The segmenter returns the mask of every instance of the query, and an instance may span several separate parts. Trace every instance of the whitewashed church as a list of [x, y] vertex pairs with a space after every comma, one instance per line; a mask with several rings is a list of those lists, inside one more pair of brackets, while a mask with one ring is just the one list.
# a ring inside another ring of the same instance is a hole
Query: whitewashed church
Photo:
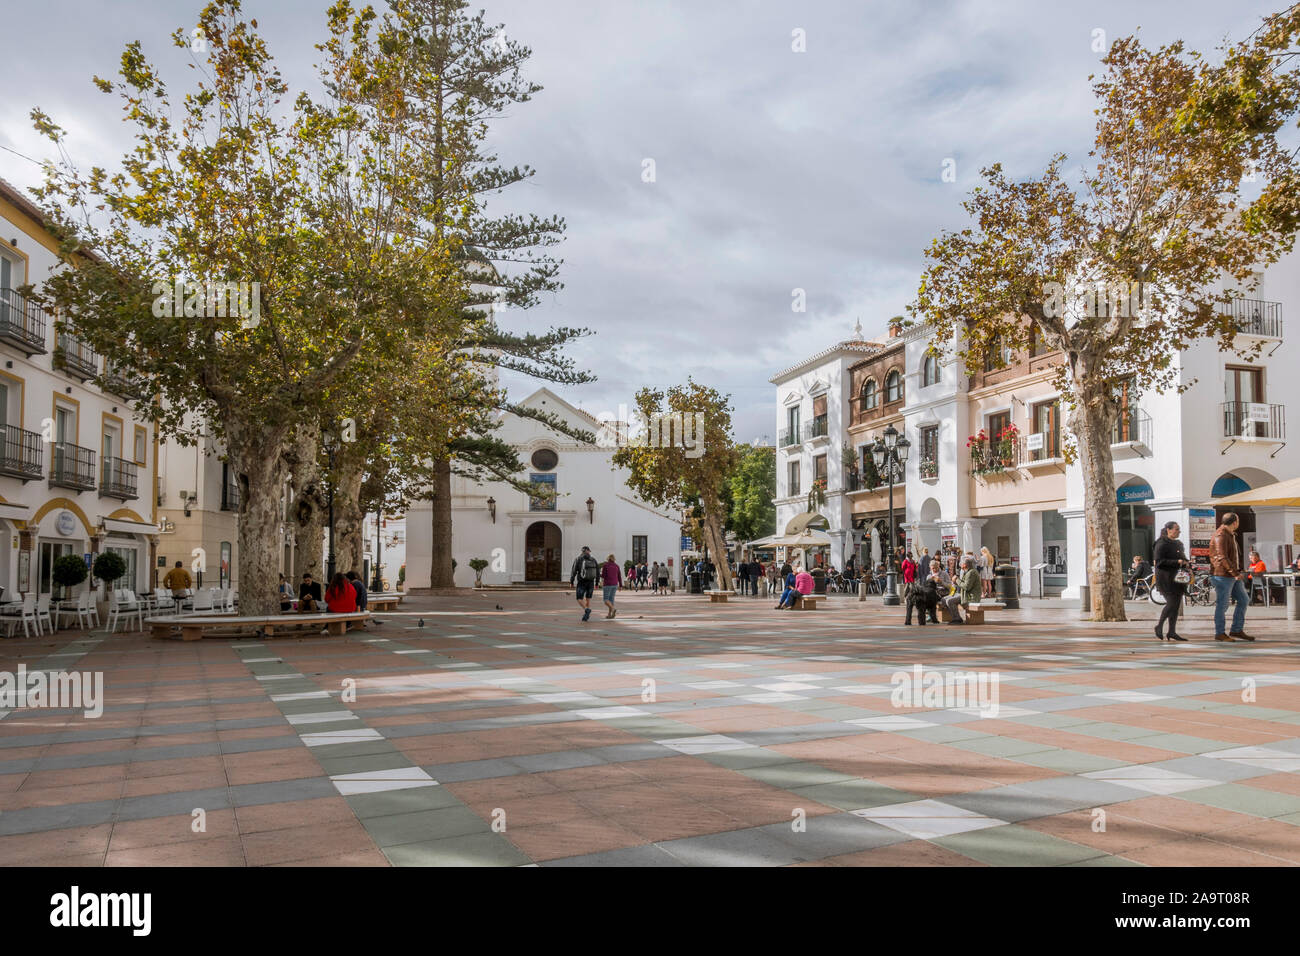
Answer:
[[[482, 575], [484, 585], [527, 585], [533, 582], [567, 582], [570, 568], [585, 544], [601, 562], [612, 552], [621, 566], [626, 561], [672, 563], [674, 580], [680, 580], [680, 517], [642, 502], [626, 485], [627, 470], [612, 467], [613, 447], [581, 445], [535, 421], [506, 413], [498, 436], [516, 448], [528, 481], [553, 485], [556, 495], [550, 500], [534, 499], [502, 482], [479, 483], [460, 476], [452, 475], [452, 528], [456, 586], [474, 586], [475, 574], [469, 562], [476, 557], [492, 562]], [[407, 514], [406, 583], [411, 588], [427, 587], [430, 579], [432, 522], [430, 502], [417, 502]], [[543, 387], [519, 404], [551, 413], [578, 428], [599, 433], [601, 422]]]

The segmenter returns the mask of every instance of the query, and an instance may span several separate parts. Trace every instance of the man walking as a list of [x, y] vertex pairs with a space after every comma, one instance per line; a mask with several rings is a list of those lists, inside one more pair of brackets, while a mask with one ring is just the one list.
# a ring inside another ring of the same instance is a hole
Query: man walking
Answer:
[[[1239, 519], [1235, 513], [1229, 512], [1224, 514], [1220, 525], [1211, 538], [1210, 548], [1211, 580], [1216, 593], [1215, 612], [1216, 641], [1253, 641], [1254, 637], [1246, 634], [1243, 629], [1249, 597], [1242, 581], [1243, 573], [1240, 563], [1236, 535]], [[1234, 605], [1232, 629], [1225, 632], [1226, 610], [1230, 597]]]
[[571, 569], [570, 584], [575, 586], [576, 601], [585, 609], [581, 621], [586, 622], [590, 617], [590, 600], [593, 594], [596, 580], [600, 570], [600, 565], [591, 554], [589, 546], [583, 546]]
[[190, 574], [183, 568], [183, 562], [178, 560], [173, 569], [166, 574], [163, 580], [163, 586], [171, 592], [174, 599], [184, 598], [186, 590], [192, 587], [192, 580]]

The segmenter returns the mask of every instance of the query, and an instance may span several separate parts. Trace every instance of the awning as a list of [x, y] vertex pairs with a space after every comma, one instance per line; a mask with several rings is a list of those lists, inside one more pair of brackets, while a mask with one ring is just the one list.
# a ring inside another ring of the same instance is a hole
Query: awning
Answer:
[[153, 535], [160, 533], [157, 525], [151, 523], [101, 517], [101, 523], [106, 532]]
[[772, 545], [807, 549], [809, 548], [828, 547], [831, 543], [830, 537], [826, 532], [814, 529], [807, 529], [798, 534], [789, 534], [776, 538], [772, 541]]
[[25, 521], [29, 519], [31, 514], [31, 510], [29, 506], [20, 504], [0, 503], [0, 519]]
[[1224, 497], [1217, 498], [1205, 503], [1206, 507], [1259, 506], [1300, 507], [1300, 478], [1293, 478], [1271, 484], [1261, 486]]
[[797, 515], [788, 522], [785, 529], [785, 535], [793, 535], [801, 532], [808, 528], [812, 523], [819, 522], [825, 525], [829, 523], [825, 517], [819, 513], [815, 512], [804, 512]]

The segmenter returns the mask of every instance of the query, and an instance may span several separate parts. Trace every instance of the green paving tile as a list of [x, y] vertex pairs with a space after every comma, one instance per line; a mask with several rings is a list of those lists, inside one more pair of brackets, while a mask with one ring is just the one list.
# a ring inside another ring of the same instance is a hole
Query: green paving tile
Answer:
[[1120, 741], [1139, 741], [1143, 738], [1161, 734], [1161, 732], [1146, 728], [1134, 727], [1127, 725], [1102, 722], [1095, 722], [1090, 724], [1078, 725], [1070, 728], [1070, 732], [1101, 738]]
[[835, 772], [812, 763], [796, 762], [777, 765], [751, 768], [742, 771], [746, 776], [783, 789], [791, 789], [839, 782], [854, 779], [851, 775]]
[[433, 786], [364, 794], [351, 795], [345, 798], [359, 819], [366, 820], [370, 818], [463, 805], [447, 787]]
[[385, 740], [363, 740], [346, 743], [318, 745], [310, 748], [313, 755], [319, 760], [396, 753], [396, 749], [391, 741]]
[[917, 740], [934, 743], [950, 743], [958, 741], [968, 741], [990, 739], [996, 739], [994, 736], [959, 725], [944, 725], [931, 728], [915, 729], [908, 729], [901, 731], [901, 735]]
[[1026, 827], [1009, 825], [968, 832], [933, 840], [936, 844], [992, 866], [1053, 866], [1074, 863], [1104, 855], [1103, 851], [1075, 844]]
[[959, 749], [997, 757], [1015, 757], [1019, 755], [1051, 751], [1061, 749], [1043, 743], [1023, 741], [1013, 737], [993, 737], [989, 739], [975, 740], [953, 741], [951, 745]]
[[799, 758], [792, 757], [788, 755], [755, 747], [749, 749], [725, 751], [700, 755], [705, 760], [716, 765], [736, 770], [799, 762]]
[[1290, 813], [1275, 817], [1273, 818], [1278, 821], [1283, 822], [1300, 827], [1300, 812], [1296, 813]]
[[403, 768], [412, 766], [410, 759], [400, 752], [392, 749], [386, 753], [370, 755], [332, 758], [316, 755], [326, 774], [331, 776], [371, 771]]
[[384, 848], [383, 852], [394, 866], [516, 866], [528, 864], [531, 860], [499, 834], [488, 832]]
[[1046, 713], [1038, 715], [1016, 718], [1017, 722], [1048, 729], [1056, 729], [1071, 728], [1095, 722], [1092, 718], [1084, 718], [1072, 715], [1067, 712], [1061, 713]]
[[1128, 765], [1124, 762], [1091, 754], [1059, 749], [1019, 755], [1012, 759], [1027, 764], [1070, 774], [1079, 774]]
[[451, 806], [443, 808], [369, 818], [363, 822], [370, 837], [382, 848], [399, 845], [445, 839], [479, 833], [491, 832], [490, 824], [467, 807], [461, 806]]
[[791, 790], [792, 793], [822, 804], [844, 810], [855, 810], [900, 803], [912, 802], [921, 799], [915, 795], [862, 779], [852, 779], [843, 781], [796, 788]]
[[1300, 812], [1300, 797], [1260, 789], [1240, 784], [1223, 784], [1223, 785], [1179, 793], [1177, 798], [1232, 811], [1246, 813], [1262, 817], [1278, 817]]
[[800, 707], [803, 712], [820, 715], [828, 720], [846, 721], [875, 715], [879, 713], [860, 708], [838, 704], [831, 706], [816, 708]]
[[1294, 711], [1290, 711], [1264, 707], [1257, 704], [1227, 704], [1220, 712], [1230, 715], [1268, 721], [1300, 722], [1300, 715]]
[[1212, 740], [1181, 734], [1169, 734], [1161, 733], [1153, 736], [1140, 738], [1134, 742], [1144, 746], [1154, 747], [1189, 754], [1198, 754], [1226, 749], [1225, 742]]

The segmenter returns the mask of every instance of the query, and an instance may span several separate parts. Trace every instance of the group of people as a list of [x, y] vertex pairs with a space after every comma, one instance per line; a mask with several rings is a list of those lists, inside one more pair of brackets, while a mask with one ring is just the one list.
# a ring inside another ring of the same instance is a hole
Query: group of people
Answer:
[[[336, 571], [322, 595], [321, 583], [314, 580], [310, 573], [305, 573], [298, 591], [297, 608], [298, 613], [318, 613], [323, 610], [333, 613], [349, 613], [367, 610], [368, 604], [368, 589], [357, 572], [353, 570], [345, 573]], [[292, 586], [284, 575], [279, 574], [278, 594], [282, 613], [293, 610], [294, 598]]]
[[[668, 564], [655, 561], [649, 566], [644, 562], [635, 564], [619, 575], [619, 585], [632, 590], [644, 590], [648, 585], [653, 593], [668, 594], [670, 579], [670, 568]], [[610, 555], [607, 561], [614, 561], [614, 556]]]
[[974, 555], [969, 554], [959, 557], [956, 576], [946, 571], [938, 558], [929, 558], [927, 548], [916, 561], [909, 555], [904, 555], [901, 565], [903, 584], [902, 596], [906, 606], [905, 625], [911, 625], [914, 611], [918, 614], [918, 625], [925, 625], [929, 621], [938, 625], [938, 607], [942, 603], [946, 609], [950, 625], [961, 625], [965, 623], [960, 610], [978, 602], [985, 596], [983, 576]]

